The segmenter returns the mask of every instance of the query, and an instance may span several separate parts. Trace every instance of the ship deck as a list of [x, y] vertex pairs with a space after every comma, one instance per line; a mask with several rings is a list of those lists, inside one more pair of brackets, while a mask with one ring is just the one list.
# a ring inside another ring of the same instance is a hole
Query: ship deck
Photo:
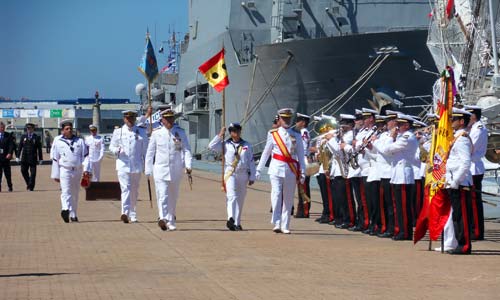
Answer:
[[[18, 166], [13, 168], [14, 193], [0, 192], [0, 299], [275, 299], [466, 299], [494, 299], [500, 295], [500, 224], [491, 222], [486, 223], [486, 241], [473, 242], [473, 254], [468, 256], [454, 256], [427, 251], [428, 241], [421, 242], [414, 246], [410, 241], [396, 242], [338, 229], [328, 225], [321, 225], [310, 219], [291, 219], [292, 235], [275, 234], [271, 230], [269, 207], [269, 183], [259, 182], [248, 191], [242, 222], [245, 231], [229, 232], [225, 227], [225, 201], [215, 174], [195, 169], [193, 191], [189, 190], [187, 180], [182, 180], [177, 214], [178, 230], [174, 232], [162, 232], [156, 224], [157, 209], [150, 209], [146, 180], [143, 175], [137, 212], [140, 223], [128, 224], [120, 222], [120, 203], [116, 201], [84, 201], [84, 191], [80, 192], [79, 223], [64, 224], [60, 217], [59, 186], [49, 179], [50, 166], [39, 166], [35, 192], [26, 192]], [[105, 158], [102, 170], [102, 181], [115, 181], [114, 160]], [[319, 196], [315, 190], [313, 194], [312, 216], [317, 217], [320, 211]]]

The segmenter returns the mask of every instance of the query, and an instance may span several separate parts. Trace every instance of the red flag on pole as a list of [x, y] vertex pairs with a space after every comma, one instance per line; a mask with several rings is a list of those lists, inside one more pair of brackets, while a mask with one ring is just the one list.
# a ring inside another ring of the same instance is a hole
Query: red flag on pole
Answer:
[[207, 61], [198, 68], [201, 73], [206, 79], [209, 84], [217, 91], [220, 92], [228, 85], [229, 85], [229, 81], [225, 63], [224, 56], [224, 49], [223, 49]]

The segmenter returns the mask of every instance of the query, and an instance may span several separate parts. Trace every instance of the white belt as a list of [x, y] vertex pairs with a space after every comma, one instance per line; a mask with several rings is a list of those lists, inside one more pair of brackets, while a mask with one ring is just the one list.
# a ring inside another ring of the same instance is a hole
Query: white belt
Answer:
[[75, 167], [67, 166], [62, 166], [61, 164], [61, 167], [65, 168], [65, 169], [73, 171], [77, 170], [81, 168], [80, 166]]

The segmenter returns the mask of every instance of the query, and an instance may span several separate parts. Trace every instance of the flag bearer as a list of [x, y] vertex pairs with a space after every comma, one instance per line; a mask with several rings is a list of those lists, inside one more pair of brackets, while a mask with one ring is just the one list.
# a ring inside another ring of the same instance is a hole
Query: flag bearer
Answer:
[[62, 204], [61, 216], [65, 223], [69, 223], [70, 218], [72, 222], [78, 222], [77, 212], [79, 191], [80, 187], [80, 180], [83, 173], [91, 173], [91, 164], [86, 164], [84, 168], [82, 165], [88, 154], [87, 147], [82, 139], [73, 134], [73, 127], [72, 120], [62, 120], [61, 125], [62, 135], [54, 141], [50, 152], [52, 161], [52, 167], [51, 178], [60, 183], [61, 193], [61, 206]]
[[453, 108], [452, 123], [452, 127], [455, 131], [454, 135], [454, 139], [451, 144], [448, 159], [446, 163], [446, 181], [445, 186], [448, 190], [453, 211], [452, 213], [455, 235], [459, 245], [454, 249], [447, 252], [451, 254], [471, 254], [471, 206], [470, 202], [471, 198], [470, 186], [472, 185], [472, 178], [470, 170], [471, 165], [472, 145], [471, 139], [465, 130], [470, 120], [471, 113], [462, 109]]
[[148, 144], [148, 138], [145, 129], [135, 125], [137, 112], [132, 110], [127, 110], [122, 112], [123, 115], [124, 125], [114, 130], [109, 149], [116, 157], [116, 169], [121, 189], [121, 215], [120, 219], [125, 223], [131, 222], [137, 222], [136, 209], [136, 202], [138, 197], [141, 174], [144, 169], [144, 159]]
[[85, 144], [87, 145], [89, 154], [86, 158], [84, 164], [89, 164], [91, 165], [90, 169], [92, 169], [92, 177], [91, 182], [98, 182], [100, 179], [100, 174], [101, 162], [103, 158], [105, 145], [102, 136], [97, 134], [97, 127], [92, 124], [89, 127], [91, 135], [85, 138]]
[[153, 132], [148, 146], [146, 157], [146, 168], [145, 172], [146, 176], [154, 175], [159, 214], [158, 226], [163, 230], [176, 230], [176, 206], [179, 193], [179, 186], [184, 172], [190, 175], [192, 158], [190, 146], [186, 135], [183, 129], [177, 126], [174, 126], [175, 114], [172, 109], [168, 109], [161, 112], [161, 122], [163, 126]]
[[267, 137], [267, 141], [259, 162], [257, 169], [256, 178], [260, 178], [260, 172], [264, 167], [267, 160], [272, 154], [272, 158], [269, 166], [268, 173], [270, 177], [272, 187], [271, 196], [273, 210], [271, 223], [274, 225], [273, 232], [280, 233], [290, 234], [289, 224], [295, 189], [296, 185], [303, 183], [305, 179], [304, 170], [305, 172], [304, 151], [300, 133], [290, 128], [293, 110], [289, 108], [285, 108], [278, 111], [280, 127], [269, 131]]
[[230, 134], [230, 138], [223, 142], [225, 128], [223, 127], [218, 135], [215, 136], [208, 146], [213, 151], [221, 152], [224, 144], [225, 166], [224, 184], [227, 192], [227, 220], [226, 225], [229, 230], [234, 231], [243, 229], [241, 225], [241, 216], [247, 188], [247, 184], [252, 185], [255, 180], [255, 167], [252, 148], [250, 144], [241, 138], [241, 132], [242, 128], [239, 123], [231, 123], [228, 128]]

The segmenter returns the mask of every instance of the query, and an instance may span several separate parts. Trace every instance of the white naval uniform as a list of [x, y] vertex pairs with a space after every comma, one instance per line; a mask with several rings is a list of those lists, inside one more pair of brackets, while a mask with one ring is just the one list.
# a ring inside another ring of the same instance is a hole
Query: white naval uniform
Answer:
[[472, 176], [477, 175], [481, 175], [485, 173], [485, 168], [484, 164], [482, 160], [486, 153], [488, 141], [488, 131], [485, 127], [481, 121], [476, 121], [472, 126], [470, 130], [470, 134], [469, 135], [471, 139], [473, 147], [473, 150], [471, 158], [471, 167], [470, 169]]
[[302, 128], [300, 131], [300, 133], [302, 140], [304, 152], [304, 156], [307, 158], [309, 155], [310, 140], [310, 136], [309, 132], [307, 128]]
[[78, 200], [81, 176], [84, 171], [91, 172], [91, 166], [89, 165], [85, 166], [85, 170], [82, 166], [84, 160], [88, 153], [84, 140], [74, 135], [71, 139], [67, 139], [62, 136], [58, 136], [53, 142], [50, 155], [52, 160], [51, 178], [60, 180], [62, 210], [69, 210], [71, 219], [77, 217]]
[[471, 157], [472, 145], [470, 137], [463, 136], [465, 129], [460, 129], [455, 132], [454, 136], [456, 140], [452, 146], [446, 164], [446, 182], [451, 189], [458, 189], [460, 185], [467, 187], [472, 185], [472, 176], [470, 171], [471, 163]]
[[[253, 153], [251, 145], [247, 142], [243, 140], [237, 143], [233, 142], [230, 138], [224, 142], [225, 150], [225, 179], [231, 172], [231, 176], [228, 177], [225, 183], [227, 194], [226, 193], [227, 207], [227, 219], [233, 218], [236, 226], [241, 224], [241, 216], [247, 189], [247, 185], [249, 181], [255, 181], [255, 176], [256, 170], [253, 158]], [[219, 135], [216, 135], [209, 144], [208, 146], [212, 151], [221, 152], [222, 150], [222, 140]], [[240, 153], [240, 158], [238, 163], [233, 170], [233, 161], [234, 163], [236, 153]]]
[[[296, 176], [289, 167], [288, 163], [278, 159], [272, 158], [268, 170], [272, 187], [271, 195], [271, 199], [273, 211], [272, 216], [271, 223], [282, 230], [289, 230], [290, 217], [297, 180]], [[290, 128], [286, 129], [282, 127], [276, 129], [293, 159], [298, 161], [300, 169], [300, 174], [303, 179], [304, 176], [305, 166], [303, 145], [301, 139], [300, 133]], [[276, 143], [270, 130], [267, 135], [267, 139], [266, 144], [257, 167], [257, 174], [263, 169], [268, 159], [272, 155], [284, 155]]]
[[392, 161], [393, 157], [389, 153], [383, 152], [384, 146], [388, 144], [388, 143], [392, 143], [393, 138], [390, 135], [389, 131], [384, 131], [379, 137], [379, 138], [372, 143], [373, 147], [376, 151], [376, 159], [374, 171], [377, 173], [376, 177], [383, 179], [390, 179], [392, 174]]
[[191, 169], [192, 158], [190, 145], [184, 130], [177, 125], [170, 129], [164, 127], [154, 130], [151, 136], [147, 150], [146, 159], [145, 173], [148, 177], [151, 173], [154, 177], [159, 215], [160, 220], [166, 220], [169, 226], [176, 226], [176, 206], [179, 193], [179, 186], [185, 169]]
[[392, 157], [392, 163], [391, 184], [414, 184], [414, 172], [413, 167], [415, 159], [415, 154], [418, 148], [418, 142], [414, 134], [409, 131], [407, 131], [400, 135], [399, 133], [395, 141], [391, 138], [386, 141], [385, 145], [378, 145], [377, 150], [383, 154]]
[[114, 130], [109, 149], [117, 157], [116, 164], [117, 175], [120, 183], [121, 191], [121, 208], [122, 214], [129, 216], [132, 222], [137, 221], [136, 214], [136, 202], [138, 197], [141, 174], [144, 169], [144, 159], [148, 144], [148, 138], [145, 129], [137, 126], [129, 127], [124, 124], [123, 126]]
[[95, 136], [91, 135], [85, 138], [85, 143], [88, 148], [88, 153], [89, 153], [84, 162], [84, 165], [90, 164], [92, 171], [92, 177], [91, 182], [98, 182], [100, 179], [100, 173], [101, 163], [104, 153], [104, 147], [105, 147], [103, 139], [99, 134]]

